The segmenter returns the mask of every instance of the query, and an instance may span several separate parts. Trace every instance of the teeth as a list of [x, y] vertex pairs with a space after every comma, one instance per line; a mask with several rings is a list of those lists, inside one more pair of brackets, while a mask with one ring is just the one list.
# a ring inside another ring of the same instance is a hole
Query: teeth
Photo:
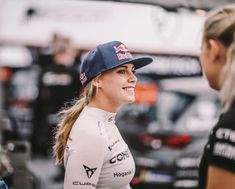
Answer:
[[134, 91], [134, 88], [130, 87], [126, 87], [128, 88], [125, 88], [125, 90], [132, 91]]

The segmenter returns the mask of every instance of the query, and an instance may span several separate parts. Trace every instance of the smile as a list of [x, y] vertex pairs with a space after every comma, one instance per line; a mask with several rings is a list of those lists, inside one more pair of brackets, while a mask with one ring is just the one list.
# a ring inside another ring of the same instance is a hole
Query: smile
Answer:
[[134, 87], [130, 86], [126, 87], [123, 87], [124, 90], [130, 91], [134, 91]]

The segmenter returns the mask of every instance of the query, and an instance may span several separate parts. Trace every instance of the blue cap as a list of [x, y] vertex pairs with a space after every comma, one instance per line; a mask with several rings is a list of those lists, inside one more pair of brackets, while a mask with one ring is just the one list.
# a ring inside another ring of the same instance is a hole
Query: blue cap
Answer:
[[81, 64], [80, 71], [80, 80], [82, 84], [84, 87], [94, 78], [100, 74], [106, 71], [110, 70], [119, 66], [123, 64], [130, 63], [131, 63], [135, 66], [135, 70], [149, 64], [153, 61], [153, 59], [149, 57], [145, 57], [139, 58], [134, 59], [126, 46], [122, 43], [118, 41], [112, 41], [107, 43], [99, 45], [95, 48], [93, 49], [86, 55]]

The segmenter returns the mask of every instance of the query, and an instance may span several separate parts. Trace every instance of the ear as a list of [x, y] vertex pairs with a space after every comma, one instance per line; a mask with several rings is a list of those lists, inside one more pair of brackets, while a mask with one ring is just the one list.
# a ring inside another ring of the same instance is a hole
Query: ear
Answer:
[[92, 85], [96, 87], [99, 87], [100, 80], [99, 77], [97, 77], [92, 80]]
[[212, 60], [216, 62], [217, 61], [221, 59], [221, 55], [225, 54], [224, 53], [225, 48], [224, 47], [222, 43], [217, 40], [211, 39], [209, 41], [209, 46], [211, 50], [211, 54]]

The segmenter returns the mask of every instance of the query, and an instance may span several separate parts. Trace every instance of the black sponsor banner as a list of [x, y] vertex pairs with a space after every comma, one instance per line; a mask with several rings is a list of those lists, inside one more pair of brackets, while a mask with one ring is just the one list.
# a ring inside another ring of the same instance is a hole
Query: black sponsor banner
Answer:
[[[202, 76], [202, 70], [201, 65], [199, 59], [199, 57], [195, 56], [189, 56], [169, 55], [146, 55], [148, 56], [152, 58], [153, 58], [153, 63], [150, 64], [136, 71], [137, 74], [143, 74], [151, 76], [155, 78], [163, 79], [166, 78], [188, 77], [198, 76]], [[135, 57], [141, 56], [139, 55], [135, 55]]]

